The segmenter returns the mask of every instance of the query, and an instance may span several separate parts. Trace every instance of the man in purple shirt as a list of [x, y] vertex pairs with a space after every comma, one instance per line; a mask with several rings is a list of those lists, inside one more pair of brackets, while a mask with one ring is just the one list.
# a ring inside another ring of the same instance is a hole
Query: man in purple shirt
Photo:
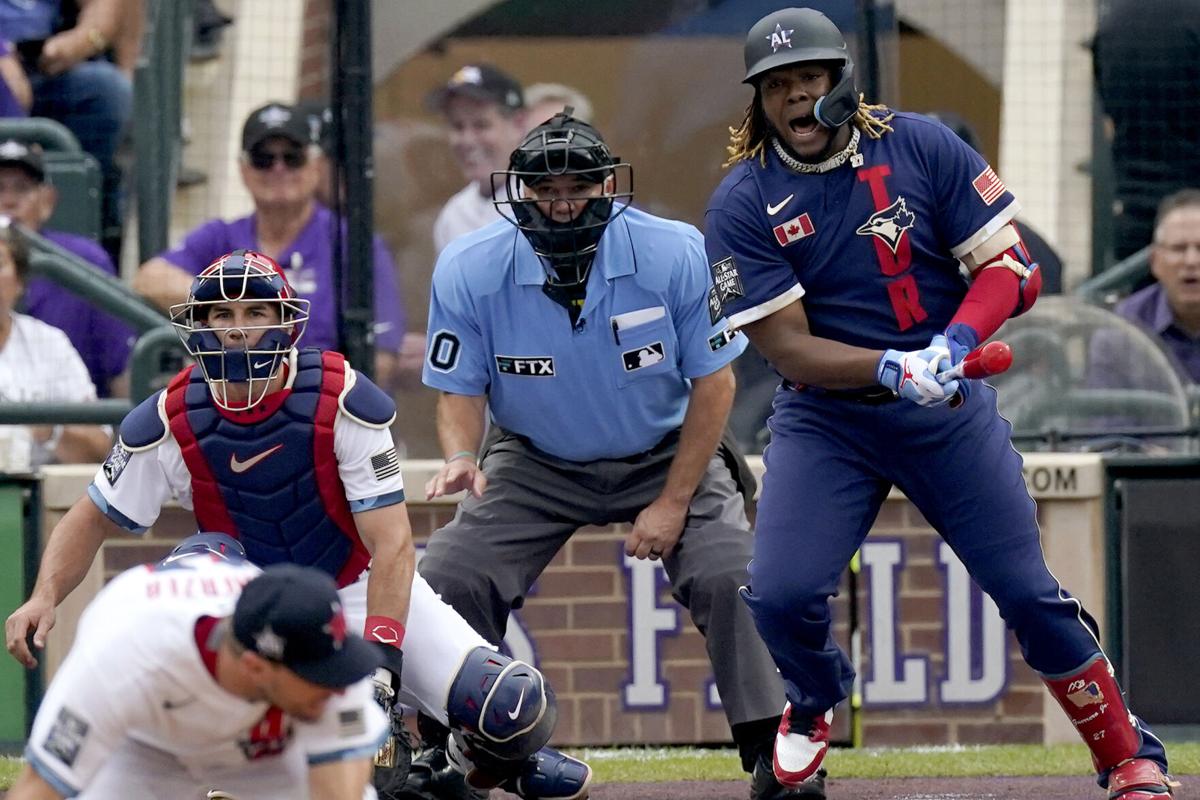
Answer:
[[[320, 176], [319, 129], [301, 109], [279, 103], [270, 103], [252, 112], [244, 124], [242, 138], [241, 176], [256, 206], [251, 215], [230, 221], [214, 219], [191, 231], [180, 245], [143, 263], [133, 281], [133, 288], [163, 310], [186, 299], [193, 277], [222, 255], [241, 248], [264, 252], [280, 264], [300, 297], [310, 302], [310, 319], [303, 345], [337, 349], [338, 309], [334, 288], [333, 262], [334, 214], [315, 199]], [[374, 241], [375, 382], [386, 387], [393, 383], [405, 328], [404, 312], [398, 290], [394, 261], [379, 236]]]
[[[134, 330], [79, 296], [44, 277], [30, 278], [21, 303], [26, 313], [64, 331], [82, 358], [100, 397], [128, 395], [127, 381], [123, 378], [135, 336]], [[46, 182], [43, 158], [39, 146], [27, 141], [11, 139], [0, 142], [0, 213], [9, 216], [112, 277], [116, 271], [107, 253], [98, 243], [83, 237], [42, 227], [53, 213], [58, 197], [56, 189]]]
[[1141, 325], [1158, 335], [1185, 377], [1194, 383], [1200, 383], [1200, 189], [1189, 188], [1171, 194], [1160, 203], [1155, 223], [1153, 246], [1150, 253], [1150, 270], [1158, 282], [1133, 293], [1115, 307], [1116, 313]]

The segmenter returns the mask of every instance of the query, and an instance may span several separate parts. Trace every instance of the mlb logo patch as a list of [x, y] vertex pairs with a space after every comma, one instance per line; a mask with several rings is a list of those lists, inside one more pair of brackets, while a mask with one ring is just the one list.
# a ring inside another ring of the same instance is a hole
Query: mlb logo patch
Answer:
[[630, 372], [653, 366], [663, 361], [665, 357], [665, 350], [663, 342], [659, 341], [622, 353], [623, 366], [626, 372]]
[[986, 205], [990, 206], [1005, 193], [1006, 187], [990, 166], [972, 181], [974, 189]]
[[807, 212], [775, 226], [773, 231], [778, 242], [781, 246], [787, 246], [814, 233], [815, 228]]

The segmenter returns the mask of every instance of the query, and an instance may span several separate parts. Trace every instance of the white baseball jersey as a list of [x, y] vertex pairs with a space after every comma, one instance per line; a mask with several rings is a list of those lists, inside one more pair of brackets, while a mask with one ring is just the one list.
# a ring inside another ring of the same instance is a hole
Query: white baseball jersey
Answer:
[[[192, 477], [181, 454], [179, 445], [168, 427], [164, 438], [153, 446], [132, 451], [119, 442], [94, 477], [88, 493], [99, 507], [114, 521], [135, 532], [143, 532], [156, 521], [164, 504], [173, 499], [188, 510], [192, 509]], [[403, 495], [404, 482], [396, 461], [395, 444], [387, 427], [368, 426], [340, 408], [334, 423], [334, 450], [338, 465], [338, 472], [352, 511], [364, 510], [374, 507], [379, 499]], [[165, 392], [159, 395], [159, 416], [165, 420]], [[252, 458], [247, 460], [246, 470], [254, 467]], [[293, 369], [289, 376], [289, 383], [296, 373]]]
[[[81, 617], [75, 643], [47, 691], [38, 712], [26, 752], [27, 760], [49, 784], [65, 797], [140, 798], [142, 793], [128, 791], [128, 775], [144, 762], [146, 772], [159, 776], [158, 788], [202, 790], [246, 785], [242, 778], [257, 778], [257, 785], [273, 786], [271, 797], [307, 797], [307, 765], [372, 756], [390, 728], [375, 700], [369, 676], [331, 699], [321, 719], [311, 724], [293, 719], [264, 701], [247, 701], [219, 686], [205, 661], [207, 645], [198, 641], [197, 628], [205, 619], [230, 616], [242, 587], [261, 571], [257, 567], [195, 557], [166, 567], [140, 566], [121, 574], [99, 593]], [[169, 792], [146, 797], [186, 796]]]

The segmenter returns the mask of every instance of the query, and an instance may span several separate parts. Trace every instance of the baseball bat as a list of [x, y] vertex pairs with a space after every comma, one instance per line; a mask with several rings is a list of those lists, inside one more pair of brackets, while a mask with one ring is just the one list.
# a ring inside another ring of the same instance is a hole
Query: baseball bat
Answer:
[[937, 376], [942, 383], [961, 378], [974, 379], [983, 378], [1005, 372], [1012, 364], [1012, 350], [1006, 343], [999, 341], [992, 341], [968, 353], [961, 362]]

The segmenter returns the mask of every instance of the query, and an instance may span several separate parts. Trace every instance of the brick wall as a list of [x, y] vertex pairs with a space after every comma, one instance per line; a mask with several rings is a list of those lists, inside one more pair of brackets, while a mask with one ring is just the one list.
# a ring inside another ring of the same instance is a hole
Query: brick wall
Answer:
[[[629, 525], [581, 529], [551, 563], [518, 616], [533, 642], [538, 662], [557, 692], [560, 714], [556, 742], [565, 745], [723, 742], [729, 738], [724, 714], [707, 701], [711, 674], [703, 640], [680, 608], [676, 633], [660, 634], [657, 664], [661, 680], [668, 688], [668, 702], [662, 708], [630, 709], [624, 701], [624, 688], [631, 678], [630, 656], [631, 638], [629, 573], [622, 565], [621, 550]], [[901, 708], [867, 705], [863, 727], [866, 745], [1042, 742], [1043, 690], [1011, 641], [1009, 646], [1010, 678], [1006, 692], [992, 704], [942, 707], [935, 700]], [[943, 666], [944, 606], [939, 570], [932, 556], [938, 538], [906, 500], [886, 502], [873, 536], [903, 542], [907, 556], [898, 585], [899, 652], [928, 654], [930, 681], [937, 680]], [[130, 566], [159, 558], [193, 526], [188, 513], [170, 508], [146, 539], [111, 541], [103, 550], [104, 581]], [[409, 510], [418, 546], [452, 515], [452, 506], [414, 503]], [[844, 648], [849, 648], [845, 581], [834, 606], [835, 634]], [[834, 739], [849, 740], [848, 715], [843, 707], [835, 720]], [[664, 581], [660, 582], [656, 602], [659, 608], [677, 608]], [[871, 598], [867, 585], [860, 586], [860, 613], [865, 616]], [[865, 637], [863, 679], [871, 670], [869, 638]]]

